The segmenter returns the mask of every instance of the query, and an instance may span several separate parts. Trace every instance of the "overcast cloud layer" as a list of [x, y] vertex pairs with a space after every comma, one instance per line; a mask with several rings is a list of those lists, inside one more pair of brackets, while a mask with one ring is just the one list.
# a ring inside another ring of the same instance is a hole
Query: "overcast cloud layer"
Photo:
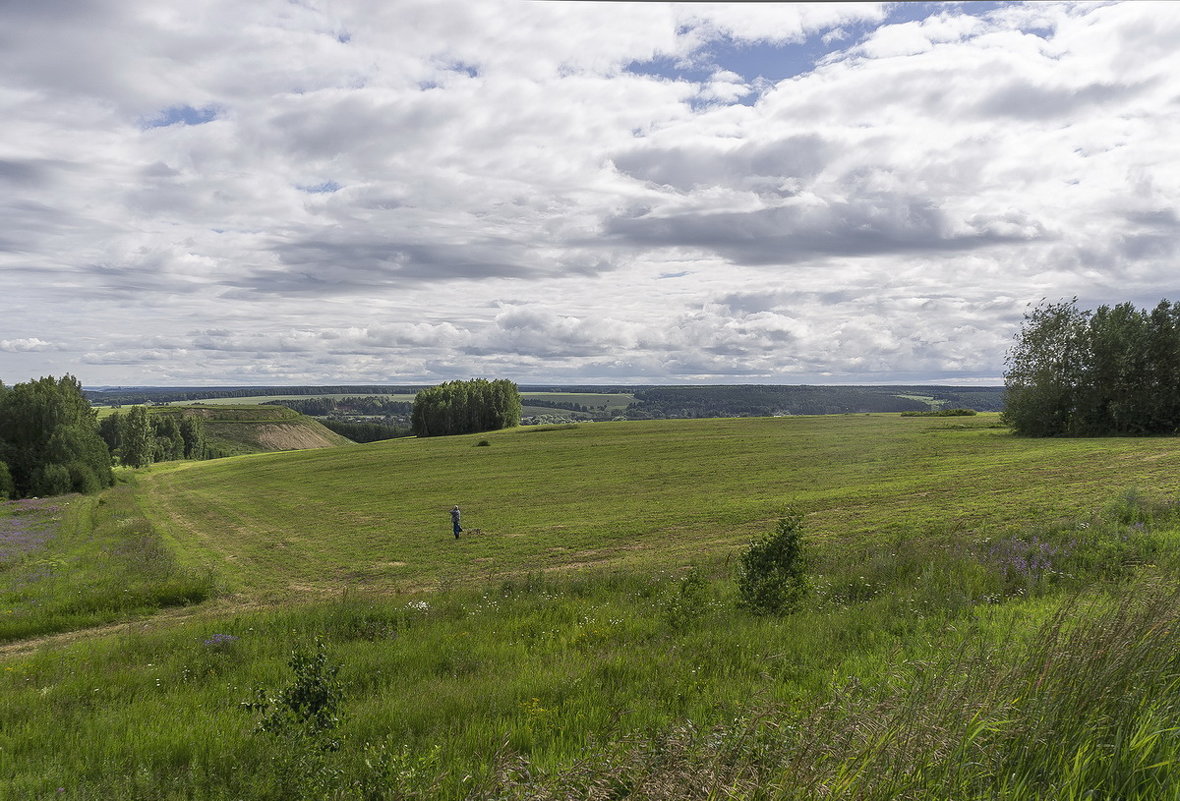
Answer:
[[1180, 299], [1177, 245], [1180, 232], [1180, 3], [889, 6], [885, 4], [668, 4], [442, 0], [222, 1], [45, 0], [0, 3], [0, 378], [7, 383], [70, 371], [88, 385], [426, 382], [482, 376], [537, 382], [999, 383], [1006, 349], [1028, 303], [1077, 296], [1084, 305]]

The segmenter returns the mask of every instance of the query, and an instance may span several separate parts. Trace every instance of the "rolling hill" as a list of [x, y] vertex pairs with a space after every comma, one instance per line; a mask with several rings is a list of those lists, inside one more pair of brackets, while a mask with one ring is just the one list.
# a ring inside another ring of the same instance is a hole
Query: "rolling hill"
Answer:
[[[348, 448], [164, 466], [140, 478], [140, 502], [155, 526], [168, 533], [182, 553], [225, 576], [234, 589], [251, 594], [331, 593], [346, 588], [399, 592], [536, 571], [563, 571], [591, 565], [663, 567], [696, 563], [730, 554], [792, 506], [805, 512], [815, 536], [848, 542], [1022, 526], [1100, 506], [1126, 487], [1164, 495], [1180, 490], [1180, 453], [1169, 439], [1036, 440], [1012, 437], [990, 414], [960, 422], [888, 415], [839, 416], [613, 423], [519, 429], [471, 436], [396, 440]], [[450, 540], [448, 511], [454, 503], [463, 507], [465, 526], [483, 531], [457, 544]]]
[[[986, 413], [966, 419], [860, 415], [585, 424], [161, 464], [132, 473], [103, 495], [0, 505], [0, 633], [8, 642], [0, 659], [0, 774], [14, 798], [117, 799], [469, 799], [606, 797], [961, 800], [1114, 797], [1149, 801], [1178, 783], [1180, 739], [1170, 723], [1180, 702], [1177, 574], [1180, 570], [1180, 453], [1173, 438], [1042, 440], [1016, 438]], [[803, 513], [811, 589], [802, 608], [782, 618], [749, 614], [734, 595], [735, 558], [750, 540], [770, 531], [789, 506]], [[452, 539], [447, 509], [461, 504], [468, 534]]]

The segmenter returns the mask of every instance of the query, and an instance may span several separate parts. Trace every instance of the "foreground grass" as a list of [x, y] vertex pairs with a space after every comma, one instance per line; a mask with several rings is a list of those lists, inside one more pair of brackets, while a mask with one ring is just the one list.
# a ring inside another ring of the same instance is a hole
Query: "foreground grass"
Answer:
[[[963, 423], [888, 415], [613, 423], [546, 429], [529, 428], [464, 437], [405, 439], [312, 453], [276, 454], [157, 469], [141, 478], [145, 514], [194, 563], [212, 568], [241, 596], [274, 598], [331, 594], [345, 587], [376, 592], [419, 590], [472, 582], [495, 582], [524, 572], [581, 569], [594, 566], [665, 570], [733, 552], [757, 533], [770, 529], [788, 505], [804, 510], [813, 536], [848, 543], [1000, 530], [1053, 520], [1065, 510], [1094, 508], [1125, 487], [1148, 488], [1160, 496], [1180, 492], [1180, 453], [1172, 439], [1035, 440], [1012, 437], [988, 414]], [[448, 509], [461, 504], [466, 527], [484, 532], [456, 542], [450, 536]]]
[[[1041, 441], [1011, 438], [983, 414], [966, 424], [889, 416], [616, 424], [403, 442], [156, 468], [108, 494], [47, 511], [37, 545], [5, 563], [6, 579], [51, 557], [65, 567], [7, 597], [13, 611], [40, 621], [23, 635], [122, 619], [170, 604], [169, 581], [224, 587], [220, 604], [280, 606], [197, 615], [59, 647], [15, 653], [0, 663], [0, 783], [12, 798], [126, 799], [669, 798], [691, 797], [885, 799], [1166, 798], [1180, 783], [1174, 717], [1180, 710], [1180, 602], [1174, 594], [1180, 520], [1174, 439]], [[769, 530], [788, 504], [806, 511], [813, 586], [804, 609], [784, 620], [755, 617], [735, 608], [730, 559], [753, 534]], [[273, 712], [282, 697], [319, 698], [336, 725], [313, 729], [302, 711], [260, 731], [259, 689]], [[454, 542], [445, 510], [462, 502], [468, 527], [486, 531]], [[117, 605], [124, 587], [141, 587], [148, 603]], [[105, 618], [70, 618], [79, 597]]]
[[[1100, 512], [978, 541], [957, 535], [849, 550], [816, 543], [813, 591], [801, 612], [783, 619], [755, 617], [737, 609], [724, 560], [700, 565], [700, 582], [683, 572], [590, 571], [577, 575], [533, 575], [489, 585], [397, 598], [355, 595], [295, 608], [184, 622], [168, 630], [136, 632], [7, 660], [0, 676], [0, 774], [16, 798], [153, 799], [685, 797], [792, 798], [1161, 798], [1177, 783], [1179, 742], [1170, 722], [1180, 707], [1180, 598], [1173, 591], [1180, 509], [1127, 494]], [[290, 663], [292, 651], [315, 655], [318, 640], [328, 667], [302, 686], [331, 696], [337, 725], [317, 734], [295, 717], [273, 731], [259, 731], [260, 714], [242, 707], [262, 694], [276, 699], [299, 680]]]
[[0, 553], [0, 643], [51, 633], [69, 631], [148, 614], [167, 607], [199, 603], [213, 595], [215, 580], [209, 570], [187, 570], [181, 567], [164, 541], [138, 510], [131, 485], [122, 484], [97, 497], [74, 496], [41, 500], [35, 499], [0, 503], [0, 538], [6, 545]]

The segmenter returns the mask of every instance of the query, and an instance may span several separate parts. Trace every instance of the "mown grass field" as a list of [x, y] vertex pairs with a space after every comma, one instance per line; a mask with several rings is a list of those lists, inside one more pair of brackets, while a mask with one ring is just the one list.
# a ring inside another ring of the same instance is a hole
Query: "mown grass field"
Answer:
[[[11, 631], [0, 674], [0, 780], [20, 799], [769, 798], [911, 799], [1172, 798], [1180, 784], [1180, 740], [1172, 723], [1180, 708], [1180, 601], [1174, 592], [1180, 527], [1176, 439], [1032, 440], [1013, 438], [988, 415], [960, 420], [851, 415], [836, 417], [612, 423], [417, 440], [153, 467], [102, 496], [8, 514], [43, 515], [21, 529], [29, 545], [0, 566], [6, 615], [27, 625]], [[812, 590], [802, 608], [786, 618], [758, 617], [736, 607], [733, 560], [750, 538], [771, 529], [788, 506], [805, 513]], [[269, 697], [271, 712], [300, 687], [323, 690], [337, 724], [317, 733], [298, 714], [259, 729], [266, 713], [241, 704]], [[112, 633], [36, 643], [21, 638], [122, 619], [139, 621]], [[470, 536], [451, 538], [447, 509], [461, 504]], [[99, 616], [79, 621], [72, 597]], [[133, 603], [120, 590], [139, 581]], [[47, 538], [42, 525], [69, 523]]]
[[[801, 510], [814, 537], [845, 542], [1024, 526], [1100, 506], [1126, 487], [1171, 497], [1180, 489], [1180, 451], [1171, 439], [1036, 440], [1015, 438], [997, 426], [995, 415], [979, 415], [966, 424], [936, 419], [864, 416], [610, 423], [568, 428], [526, 428], [473, 436], [398, 440], [316, 452], [159, 467], [140, 479], [140, 500], [147, 515], [188, 557], [224, 576], [237, 593], [278, 596], [337, 592], [345, 588], [375, 591], [428, 589], [459, 581], [493, 580], [527, 571], [559, 571], [595, 565], [661, 568], [690, 564], [729, 553], [772, 525], [788, 506]], [[465, 526], [484, 532], [453, 542], [447, 513], [454, 503], [463, 507]]]

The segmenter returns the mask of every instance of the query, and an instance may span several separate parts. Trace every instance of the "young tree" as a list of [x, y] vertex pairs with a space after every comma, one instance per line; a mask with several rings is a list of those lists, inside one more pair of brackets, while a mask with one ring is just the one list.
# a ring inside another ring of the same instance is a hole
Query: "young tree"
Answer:
[[1005, 375], [1005, 409], [1002, 419], [1019, 433], [1035, 436], [1049, 436], [1073, 433], [1079, 388], [1084, 384], [1084, 369], [1088, 347], [1088, 313], [1078, 309], [1075, 300], [1053, 304], [1043, 303], [1026, 314], [1015, 345], [1007, 356], [1008, 369]]
[[785, 517], [779, 520], [776, 531], [755, 540], [739, 557], [738, 576], [739, 604], [757, 614], [782, 615], [793, 611], [808, 591], [806, 559], [802, 534], [802, 517], [790, 511]]
[[15, 487], [8, 466], [6, 462], [0, 461], [0, 500], [6, 500], [15, 497]]
[[198, 460], [205, 458], [206, 451], [204, 426], [201, 418], [189, 415], [182, 418], [180, 425], [180, 434], [183, 441], [183, 458]]
[[123, 453], [122, 458], [124, 464], [133, 467], [143, 467], [151, 465], [154, 447], [154, 436], [147, 409], [143, 406], [134, 406], [128, 412], [123, 423], [122, 430]]
[[117, 410], [99, 421], [98, 431], [108, 448], [113, 458], [122, 461], [122, 435], [124, 424], [124, 418]]
[[184, 456], [184, 442], [179, 425], [174, 414], [152, 416], [152, 425], [154, 437], [152, 462], [179, 460]]

